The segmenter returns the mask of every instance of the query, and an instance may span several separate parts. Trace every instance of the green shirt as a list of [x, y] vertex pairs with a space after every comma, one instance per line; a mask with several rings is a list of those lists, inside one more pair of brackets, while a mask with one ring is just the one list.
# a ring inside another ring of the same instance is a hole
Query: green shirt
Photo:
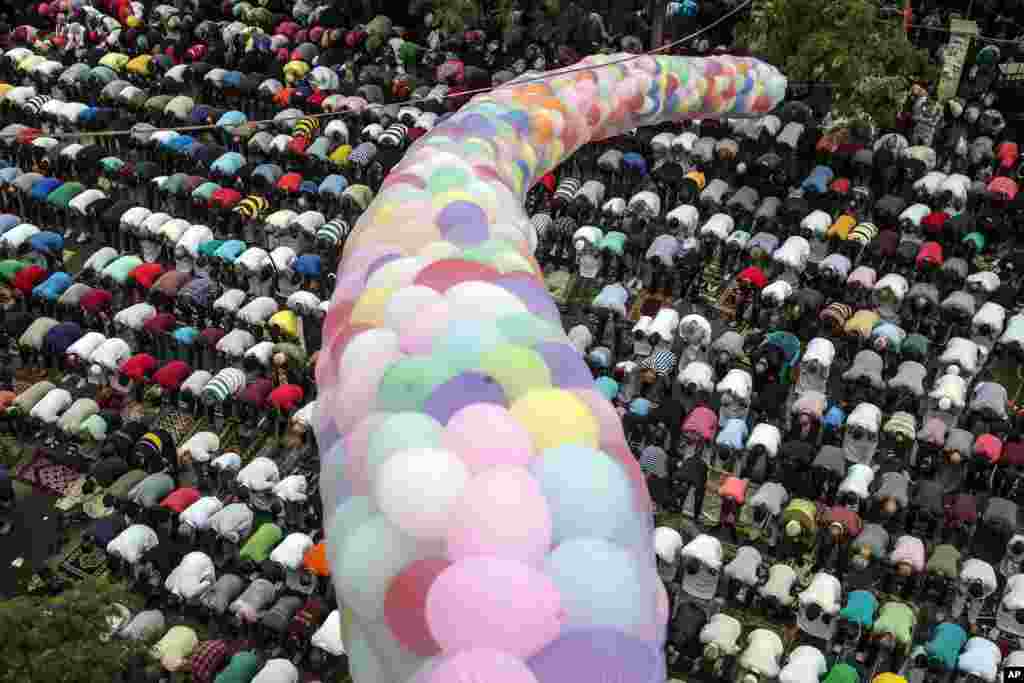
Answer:
[[283, 539], [283, 532], [279, 527], [271, 523], [265, 523], [249, 538], [239, 553], [239, 560], [249, 559], [257, 563], [262, 562], [268, 558], [272, 550]]
[[262, 662], [254, 651], [244, 651], [234, 655], [227, 666], [214, 678], [214, 683], [249, 683], [256, 675], [262, 666]]

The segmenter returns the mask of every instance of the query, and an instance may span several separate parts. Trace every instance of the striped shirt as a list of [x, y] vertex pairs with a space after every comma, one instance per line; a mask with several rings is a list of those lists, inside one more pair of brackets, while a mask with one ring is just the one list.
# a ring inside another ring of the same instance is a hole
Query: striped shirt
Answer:
[[23, 104], [23, 110], [30, 115], [34, 115], [38, 114], [45, 104], [53, 99], [50, 95], [37, 95], [30, 98]]
[[401, 147], [405, 143], [408, 133], [408, 127], [400, 123], [393, 123], [379, 136], [378, 141], [380, 145], [394, 148]]
[[248, 219], [262, 219], [266, 214], [270, 208], [270, 203], [263, 197], [256, 195], [249, 195], [240, 201], [232, 210], [237, 213]]
[[644, 473], [664, 478], [668, 477], [667, 466], [667, 454], [661, 447], [651, 445], [643, 449], [640, 459], [640, 465], [641, 469]]
[[328, 243], [331, 247], [336, 246], [342, 242], [347, 236], [350, 229], [348, 223], [338, 216], [318, 228], [316, 234], [316, 240]]
[[572, 201], [580, 190], [582, 185], [581, 181], [576, 178], [565, 178], [560, 181], [554, 194], [554, 199], [566, 203]]
[[295, 125], [293, 132], [296, 137], [304, 137], [308, 140], [312, 140], [319, 135], [320, 127], [320, 123], [319, 119], [307, 117], [299, 120]]
[[246, 383], [246, 377], [244, 372], [236, 368], [226, 368], [218, 372], [203, 388], [201, 394], [204, 401], [208, 404], [220, 403], [240, 392]]
[[641, 367], [652, 370], [659, 376], [665, 376], [672, 372], [678, 362], [678, 357], [673, 352], [666, 350], [661, 351], [657, 351], [643, 360], [640, 364]]

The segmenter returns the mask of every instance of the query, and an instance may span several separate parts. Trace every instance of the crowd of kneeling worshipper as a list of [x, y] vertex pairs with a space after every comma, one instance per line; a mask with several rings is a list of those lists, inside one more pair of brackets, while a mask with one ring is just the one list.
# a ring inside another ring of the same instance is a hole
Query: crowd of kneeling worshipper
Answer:
[[[1022, 161], [1015, 137], [989, 91], [1000, 55], [988, 46], [965, 97], [940, 104], [921, 86], [913, 89], [899, 130], [821, 126], [827, 113], [795, 100], [762, 118], [674, 123], [587, 145], [531, 189], [527, 198], [541, 267], [575, 346], [593, 371], [596, 388], [617, 406], [661, 521], [690, 516], [696, 524], [655, 529], [658, 567], [672, 601], [667, 651], [671, 671], [683, 676], [793, 683], [894, 683], [953, 674], [994, 683], [1002, 668], [1024, 665], [1024, 534], [1019, 533], [1024, 451], [1017, 368], [1024, 358]], [[150, 4], [100, 0], [32, 4], [5, 28], [0, 64], [0, 297], [4, 310], [0, 403], [5, 427], [50, 463], [78, 474], [61, 491], [62, 526], [82, 526], [84, 543], [106, 551], [111, 571], [147, 598], [147, 608], [111, 623], [115, 638], [159, 637], [155, 651], [165, 672], [186, 671], [198, 682], [329, 680], [347, 668], [320, 510], [315, 371], [321, 326], [347, 236], [405, 150], [476, 92], [607, 47], [642, 52], [642, 39], [608, 33], [600, 12], [581, 13], [580, 29], [553, 44], [527, 16], [507, 30], [444, 34], [427, 12], [410, 28], [382, 16], [308, 2]], [[795, 648], [770, 629], [746, 627], [734, 610], [756, 610], [781, 625], [796, 624]], [[16, 470], [0, 470], [0, 532], [11, 532]], [[688, 1], [668, 7], [682, 25], [697, 27], [720, 9]], [[261, 448], [221, 447], [230, 427]], [[730, 41], [719, 33], [686, 48], [702, 54]], [[645, 18], [631, 13], [626, 32], [644, 36]], [[211, 639], [201, 641], [189, 619], [210, 623]], [[123, 680], [147, 680], [142, 664]]]

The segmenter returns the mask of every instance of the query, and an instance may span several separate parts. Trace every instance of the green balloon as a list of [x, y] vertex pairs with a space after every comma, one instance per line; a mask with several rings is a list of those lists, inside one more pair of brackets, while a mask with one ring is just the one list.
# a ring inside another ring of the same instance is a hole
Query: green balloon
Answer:
[[329, 537], [335, 539], [342, 539], [378, 513], [369, 496], [352, 496], [336, 508], [332, 515], [328, 517], [325, 527], [329, 532]]
[[453, 166], [447, 166], [435, 170], [431, 174], [427, 182], [428, 190], [433, 194], [439, 194], [447, 192], [451, 190], [463, 187], [470, 181], [468, 174], [460, 168]]
[[377, 400], [377, 409], [384, 412], [422, 411], [426, 401], [436, 388], [451, 378], [455, 374], [448, 363], [435, 358], [411, 357], [396, 361], [385, 372], [378, 387]]
[[496, 326], [504, 338], [513, 343], [524, 346], [532, 347], [539, 343], [546, 341], [564, 341], [564, 333], [561, 328], [541, 318], [530, 313], [517, 313], [501, 317], [496, 320]]
[[367, 471], [372, 480], [375, 470], [395, 453], [412, 448], [431, 448], [440, 444], [444, 428], [437, 420], [427, 414], [414, 412], [400, 412], [387, 417], [369, 437], [367, 451]]

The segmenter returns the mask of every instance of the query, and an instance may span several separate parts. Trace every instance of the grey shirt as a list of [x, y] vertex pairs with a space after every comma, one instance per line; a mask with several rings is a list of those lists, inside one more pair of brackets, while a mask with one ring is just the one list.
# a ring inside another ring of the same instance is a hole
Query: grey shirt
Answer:
[[164, 634], [166, 627], [166, 622], [163, 613], [159, 610], [147, 610], [137, 614], [131, 621], [119, 630], [118, 635], [123, 638], [131, 640], [143, 640]]
[[156, 473], [148, 476], [137, 484], [129, 494], [129, 499], [143, 508], [150, 508], [155, 506], [176, 488], [174, 480], [170, 475], [163, 473]]
[[223, 614], [227, 609], [229, 604], [242, 593], [245, 586], [244, 580], [235, 574], [226, 574], [221, 576], [210, 590], [203, 597], [201, 601], [212, 613]]
[[881, 478], [881, 483], [876, 493], [876, 498], [882, 500], [888, 498], [892, 498], [896, 500], [901, 509], [906, 508], [909, 502], [909, 494], [910, 478], [906, 473], [900, 472], [884, 472]]
[[243, 539], [248, 536], [252, 528], [254, 516], [253, 510], [243, 503], [234, 503], [225, 507], [210, 518], [209, 525], [219, 536], [228, 540], [233, 543], [238, 543]]

